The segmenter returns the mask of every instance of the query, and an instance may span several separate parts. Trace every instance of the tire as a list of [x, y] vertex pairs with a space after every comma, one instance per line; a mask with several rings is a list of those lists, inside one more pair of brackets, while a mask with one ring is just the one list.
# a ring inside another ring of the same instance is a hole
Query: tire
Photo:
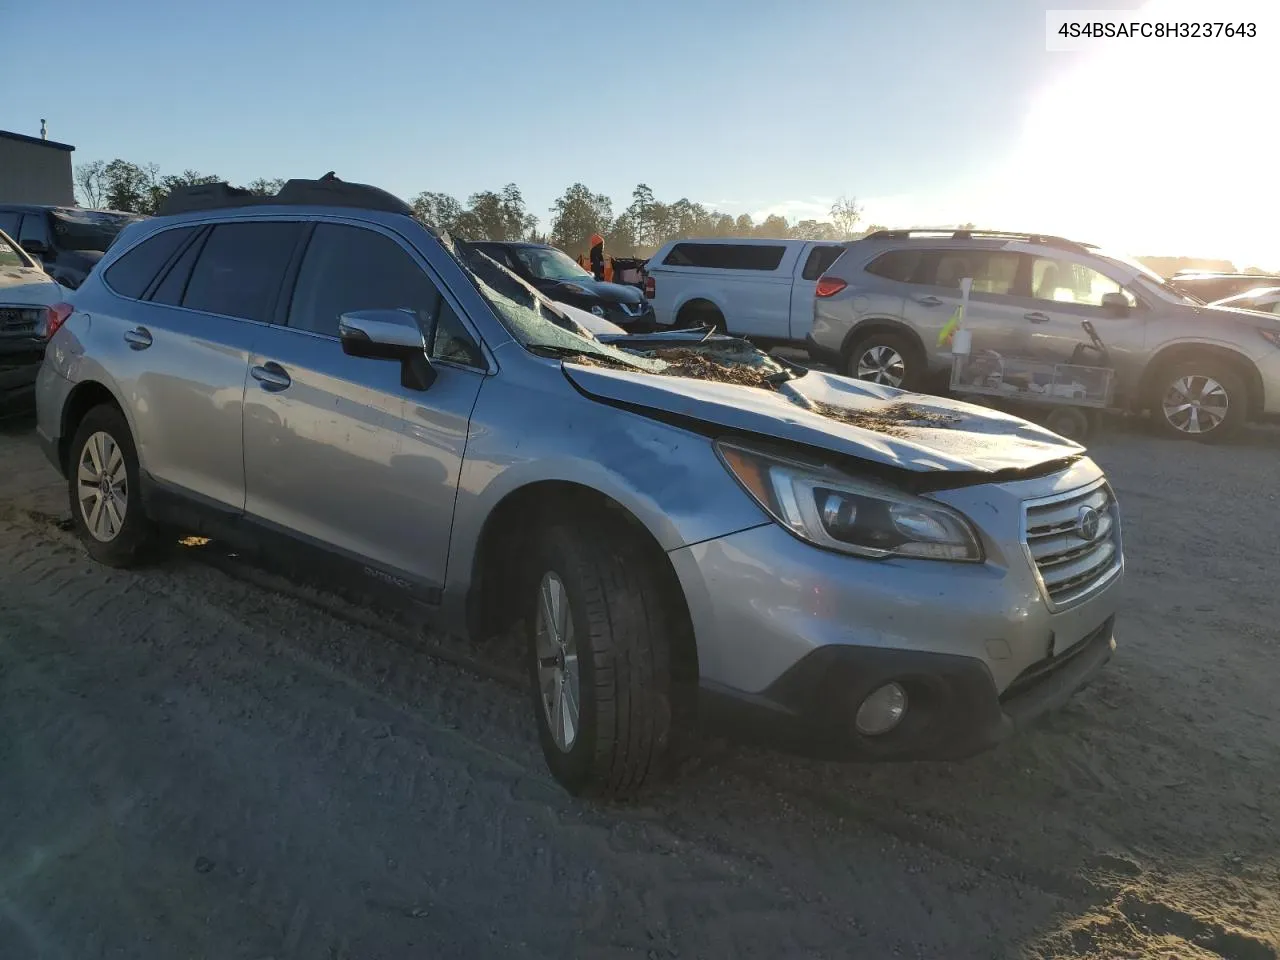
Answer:
[[1244, 378], [1234, 365], [1212, 355], [1177, 361], [1163, 368], [1154, 379], [1149, 402], [1154, 425], [1159, 433], [1170, 438], [1208, 443], [1220, 442], [1229, 438], [1243, 425], [1247, 417], [1248, 399]]
[[851, 344], [845, 357], [845, 372], [849, 377], [907, 390], [916, 390], [925, 377], [925, 363], [917, 344], [907, 335], [888, 330], [872, 332], [858, 338]]
[[1046, 428], [1067, 439], [1079, 443], [1084, 441], [1092, 431], [1092, 417], [1080, 408], [1067, 406], [1050, 409], [1043, 419], [1043, 423]]
[[675, 329], [691, 329], [697, 327], [710, 327], [714, 332], [723, 333], [727, 331], [724, 316], [716, 306], [708, 301], [702, 300], [695, 300], [684, 305], [680, 310], [676, 318]]
[[[672, 689], [670, 659], [670, 612], [655, 565], [629, 534], [608, 524], [551, 522], [535, 534], [521, 588], [526, 606], [527, 657], [531, 698], [543, 753], [553, 777], [573, 795], [617, 798], [633, 794], [664, 776], [672, 725]], [[571, 736], [556, 705], [566, 708], [571, 702], [562, 692], [577, 687], [578, 715]]]
[[[144, 511], [140, 493], [140, 471], [134, 442], [124, 415], [113, 405], [100, 405], [90, 410], [82, 420], [73, 437], [66, 470], [70, 508], [76, 531], [91, 557], [106, 565], [125, 568], [138, 565], [148, 558], [157, 538], [156, 527]], [[105, 458], [107, 465], [118, 463], [109, 473], [110, 482], [104, 481], [99, 467]], [[84, 494], [92, 487], [97, 493], [97, 500]], [[111, 495], [103, 497], [109, 487]]]

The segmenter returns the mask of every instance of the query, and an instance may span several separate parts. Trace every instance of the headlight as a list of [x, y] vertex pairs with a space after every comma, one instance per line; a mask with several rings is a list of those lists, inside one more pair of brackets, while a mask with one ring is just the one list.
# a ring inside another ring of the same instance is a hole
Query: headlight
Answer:
[[942, 505], [877, 483], [856, 479], [828, 467], [793, 460], [735, 444], [720, 441], [715, 447], [729, 471], [775, 520], [799, 538], [822, 547], [871, 558], [895, 556], [980, 563], [984, 557], [976, 532], [962, 515]]
[[1273, 329], [1259, 328], [1258, 331], [1260, 335], [1275, 347], [1280, 347], [1280, 330]]
[[568, 282], [563, 282], [561, 285], [562, 289], [576, 294], [583, 295], [587, 294], [588, 290], [579, 284]]

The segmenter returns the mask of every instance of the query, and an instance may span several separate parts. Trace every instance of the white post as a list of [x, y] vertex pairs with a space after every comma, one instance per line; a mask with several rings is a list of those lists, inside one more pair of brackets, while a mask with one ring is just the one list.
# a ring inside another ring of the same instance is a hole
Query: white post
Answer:
[[967, 277], [960, 279], [960, 286], [962, 294], [960, 312], [960, 323], [953, 336], [952, 345], [952, 355], [968, 356], [971, 349], [971, 337], [970, 332], [965, 326], [965, 320], [967, 316], [968, 303], [972, 285], [972, 278]]

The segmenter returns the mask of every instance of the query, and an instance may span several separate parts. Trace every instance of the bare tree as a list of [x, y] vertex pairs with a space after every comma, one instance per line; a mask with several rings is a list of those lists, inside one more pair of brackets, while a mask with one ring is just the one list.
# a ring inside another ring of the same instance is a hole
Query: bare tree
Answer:
[[842, 237], [851, 238], [855, 236], [857, 225], [861, 219], [863, 211], [858, 205], [855, 198], [842, 196], [834, 202], [830, 210], [830, 216], [838, 232]]
[[80, 204], [89, 209], [100, 208], [104, 202], [107, 187], [104, 175], [107, 164], [101, 160], [95, 160], [75, 166], [74, 181]]

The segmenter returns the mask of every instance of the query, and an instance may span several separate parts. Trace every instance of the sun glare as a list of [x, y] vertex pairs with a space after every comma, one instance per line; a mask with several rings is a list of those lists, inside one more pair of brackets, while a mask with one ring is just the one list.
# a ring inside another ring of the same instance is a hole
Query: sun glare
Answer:
[[1143, 6], [1142, 13], [1166, 21], [1257, 21], [1258, 37], [1199, 40], [1118, 39], [1074, 62], [1056, 82], [1033, 98], [1016, 152], [991, 185], [988, 206], [999, 222], [1056, 232], [1140, 255], [1180, 255], [1232, 259], [1237, 267], [1280, 268], [1280, 203], [1273, 113], [1280, 34], [1280, 5], [1271, 0], [1236, 0], [1216, 5], [1156, 0]]

